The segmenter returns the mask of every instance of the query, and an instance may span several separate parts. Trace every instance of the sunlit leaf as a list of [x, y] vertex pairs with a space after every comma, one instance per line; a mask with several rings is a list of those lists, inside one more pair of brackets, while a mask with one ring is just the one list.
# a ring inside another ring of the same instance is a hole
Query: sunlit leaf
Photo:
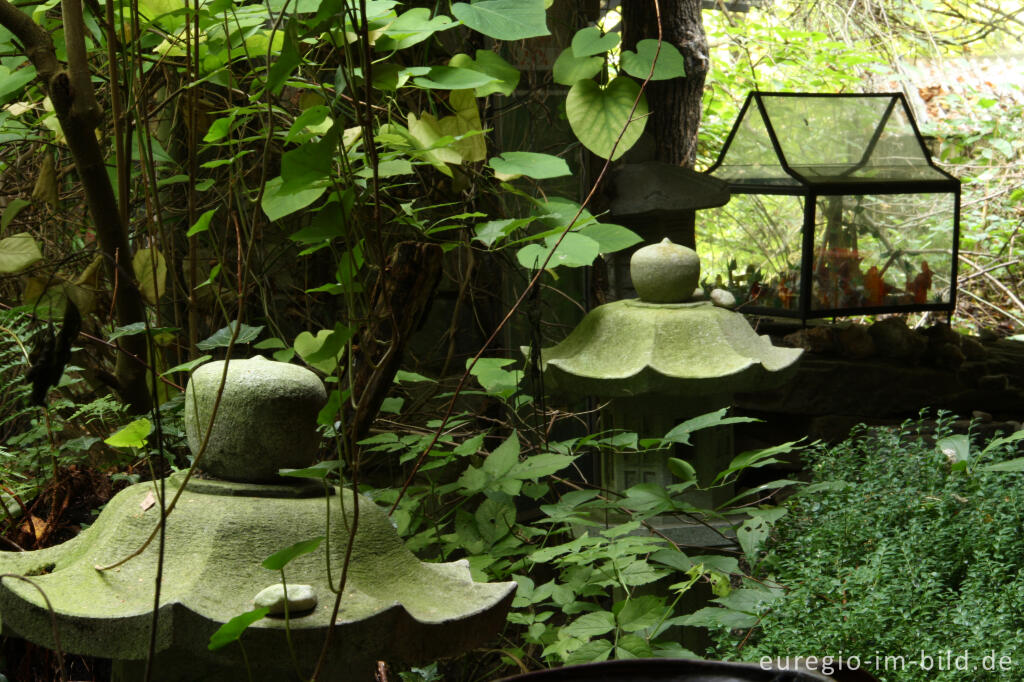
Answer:
[[152, 423], [146, 418], [140, 418], [130, 423], [104, 440], [105, 443], [114, 447], [122, 447], [141, 448], [146, 445], [148, 437], [153, 429]]
[[283, 189], [284, 182], [281, 177], [277, 177], [267, 182], [261, 202], [261, 207], [269, 220], [275, 221], [292, 214], [308, 206], [318, 199], [327, 189], [327, 183], [287, 191]]
[[268, 607], [263, 607], [244, 613], [231, 619], [211, 635], [208, 645], [208, 650], [212, 651], [222, 648], [228, 644], [238, 640], [246, 628], [265, 617], [269, 612]]
[[191, 237], [207, 230], [214, 215], [218, 209], [214, 208], [204, 212], [190, 228], [186, 233], [186, 237]]
[[606, 52], [616, 47], [619, 43], [619, 34], [614, 32], [603, 34], [598, 27], [588, 27], [578, 30], [571, 41], [571, 51], [578, 59]]
[[471, 4], [463, 3], [452, 4], [452, 14], [470, 28], [491, 38], [499, 40], [519, 40], [551, 34], [546, 25], [545, 0], [480, 0]]
[[547, 154], [531, 152], [512, 151], [503, 153], [499, 156], [491, 159], [487, 164], [505, 179], [511, 176], [525, 175], [534, 179], [546, 179], [571, 175], [571, 171], [565, 160], [559, 157]]
[[570, 86], [581, 80], [590, 79], [599, 74], [604, 65], [604, 60], [599, 57], [576, 57], [571, 48], [565, 48], [556, 60], [552, 68], [553, 80], [559, 84]]
[[267, 557], [261, 564], [264, 568], [271, 570], [280, 570], [297, 557], [310, 553], [316, 550], [324, 539], [324, 535], [319, 537], [298, 542]]
[[[572, 130], [583, 145], [593, 153], [603, 158], [617, 159], [636, 143], [646, 126], [648, 107], [637, 83], [629, 78], [617, 77], [603, 88], [591, 80], [578, 81], [572, 86], [566, 99], [566, 112]], [[639, 97], [635, 112], [633, 107]]]
[[139, 284], [139, 290], [145, 300], [152, 305], [156, 305], [160, 298], [165, 292], [167, 269], [166, 261], [160, 251], [154, 248], [140, 248], [133, 257], [133, 269]]
[[19, 272], [42, 260], [43, 256], [34, 238], [28, 232], [22, 232], [0, 240], [0, 274], [11, 274]]
[[[638, 42], [636, 52], [630, 51], [623, 51], [621, 57], [621, 64], [626, 73], [640, 79], [646, 79], [650, 75], [652, 80], [665, 80], [685, 76], [685, 61], [678, 49], [673, 45], [667, 42], [661, 42], [660, 52], [658, 48], [658, 41], [653, 39], [646, 39]], [[652, 63], [655, 67], [652, 76], [651, 74]]]

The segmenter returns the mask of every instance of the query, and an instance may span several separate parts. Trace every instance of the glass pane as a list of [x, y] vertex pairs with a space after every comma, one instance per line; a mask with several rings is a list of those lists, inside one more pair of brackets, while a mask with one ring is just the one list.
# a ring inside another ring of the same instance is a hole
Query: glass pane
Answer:
[[768, 184], [788, 186], [799, 186], [799, 182], [790, 176], [783, 168], [773, 147], [760, 111], [755, 102], [751, 101], [737, 125], [722, 165], [713, 173], [714, 177], [736, 184]]
[[952, 251], [954, 194], [884, 194], [874, 195], [820, 197], [816, 204], [811, 308], [817, 310], [949, 302]]
[[739, 303], [796, 310], [799, 302], [799, 280], [804, 198], [795, 196], [734, 194], [729, 203], [719, 208], [697, 212], [697, 244], [702, 263], [702, 280], [709, 286], [730, 290]]

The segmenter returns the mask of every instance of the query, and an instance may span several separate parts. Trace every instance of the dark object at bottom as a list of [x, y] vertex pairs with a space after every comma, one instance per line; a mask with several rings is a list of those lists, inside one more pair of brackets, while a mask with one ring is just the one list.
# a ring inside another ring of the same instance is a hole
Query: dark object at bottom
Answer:
[[602, 662], [541, 671], [505, 678], [501, 682], [593, 682], [613, 680], [644, 682], [831, 682], [833, 679], [811, 672], [765, 669], [755, 664], [731, 663], [716, 661], [677, 659], [638, 659]]

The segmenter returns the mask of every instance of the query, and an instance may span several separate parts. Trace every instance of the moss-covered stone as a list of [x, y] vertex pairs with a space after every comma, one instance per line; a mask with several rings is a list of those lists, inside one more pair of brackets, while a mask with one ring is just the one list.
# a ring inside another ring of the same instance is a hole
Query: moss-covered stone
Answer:
[[[189, 445], [194, 454], [199, 452], [216, 403], [216, 414], [206, 448], [197, 462], [200, 469], [220, 478], [237, 481], [267, 481], [277, 479], [279, 468], [303, 468], [316, 462], [320, 440], [317, 430], [317, 414], [328, 399], [323, 384], [313, 372], [300, 366], [255, 357], [251, 359], [209, 362], [195, 370], [186, 389], [185, 424]], [[222, 393], [220, 388], [226, 365], [227, 375]], [[218, 392], [222, 394], [217, 405]]]

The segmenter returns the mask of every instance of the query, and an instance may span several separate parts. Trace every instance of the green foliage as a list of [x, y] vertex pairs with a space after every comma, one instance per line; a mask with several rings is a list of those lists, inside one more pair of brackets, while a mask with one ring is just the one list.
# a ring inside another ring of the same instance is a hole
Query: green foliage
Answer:
[[[392, 515], [408, 546], [423, 557], [445, 560], [466, 559], [476, 580], [515, 580], [519, 586], [508, 619], [503, 661], [530, 661], [532, 665], [558, 665], [618, 658], [694, 656], [677, 642], [680, 626], [708, 627], [750, 621], [750, 610], [778, 591], [746, 579], [735, 557], [688, 553], [651, 529], [657, 515], [729, 520], [751, 558], [757, 555], [771, 527], [784, 513], [778, 507], [749, 505], [733, 511], [700, 510], [686, 496], [698, 483], [684, 459], [677, 462], [681, 480], [666, 487], [643, 483], [624, 491], [611, 492], [580, 483], [574, 471], [581, 457], [601, 454], [664, 457], [665, 439], [641, 440], [633, 433], [603, 432], [546, 443], [537, 432], [523, 426], [502, 437], [501, 430], [474, 433], [468, 415], [456, 415], [449, 423], [451, 435], [433, 446], [419, 475]], [[487, 394], [502, 401], [511, 423], [526, 424], [535, 401], [522, 393], [521, 376], [509, 359], [484, 358], [472, 370]], [[398, 456], [400, 462], [412, 461], [430, 444], [430, 436], [387, 432], [362, 441], [364, 451]], [[718, 608], [691, 613], [683, 597], [698, 584], [707, 584], [720, 602]], [[777, 450], [742, 454], [720, 478], [722, 482], [744, 469], [773, 461], [772, 456], [792, 446]], [[671, 434], [677, 441], [703, 428], [730, 423], [722, 411], [691, 420]], [[377, 489], [370, 491], [381, 503], [393, 503], [398, 491]]]
[[[1023, 652], [1021, 597], [1024, 593], [1024, 546], [1018, 541], [1024, 510], [1019, 466], [1008, 465], [1019, 448], [1020, 434], [993, 440], [976, 451], [967, 436], [949, 434], [949, 417], [941, 417], [935, 427], [925, 421], [909, 422], [898, 428], [863, 429], [838, 446], [812, 451], [814, 480], [787, 503], [790, 514], [776, 524], [769, 551], [758, 569], [766, 583], [783, 585], [787, 589], [749, 611], [760, 619], [752, 635], [743, 630], [741, 641], [722, 638], [719, 653], [748, 660], [793, 655], [858, 656], [868, 671], [883, 679], [916, 680], [963, 680], [964, 670], [922, 670], [922, 655], [934, 657], [951, 649], [956, 657], [966, 652], [972, 661], [971, 680], [1005, 680], [1006, 670], [984, 670], [982, 658], [994, 652], [996, 661], [1006, 655], [1016, 664]], [[875, 655], [906, 657], [911, 663], [899, 671], [870, 668]]]

